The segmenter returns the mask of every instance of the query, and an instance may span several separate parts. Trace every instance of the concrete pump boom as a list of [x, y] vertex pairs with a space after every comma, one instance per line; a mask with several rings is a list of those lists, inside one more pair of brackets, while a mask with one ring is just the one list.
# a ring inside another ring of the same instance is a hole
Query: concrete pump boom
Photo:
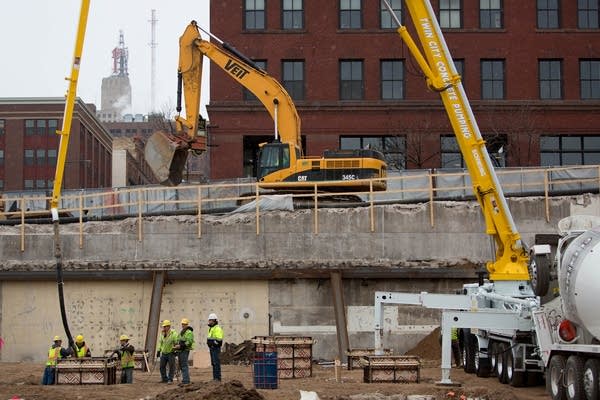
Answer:
[[492, 281], [529, 281], [528, 263], [529, 256], [522, 243], [495, 172], [466, 95], [431, 5], [428, 0], [406, 0], [405, 3], [412, 20], [422, 48], [422, 53], [405, 26], [400, 23], [387, 0], [384, 0], [386, 7], [398, 25], [397, 31], [420, 67], [426, 78], [429, 88], [439, 93], [449, 118], [460, 149], [470, 175], [475, 196], [482, 210], [486, 226], [486, 233], [494, 238], [496, 246], [496, 260], [487, 262], [487, 268]]

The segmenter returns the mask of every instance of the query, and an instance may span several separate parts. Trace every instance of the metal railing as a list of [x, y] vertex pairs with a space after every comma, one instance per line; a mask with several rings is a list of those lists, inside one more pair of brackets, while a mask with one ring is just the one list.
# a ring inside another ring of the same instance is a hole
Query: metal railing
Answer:
[[[184, 185], [175, 187], [149, 186], [108, 189], [64, 190], [60, 203], [61, 223], [78, 223], [80, 249], [84, 243], [84, 226], [85, 222], [129, 218], [137, 218], [137, 234], [139, 242], [143, 240], [143, 218], [148, 216], [181, 214], [196, 215], [197, 237], [202, 236], [202, 218], [209, 214], [221, 214], [233, 212], [243, 203], [254, 201], [254, 206], [250, 210], [255, 214], [256, 234], [260, 234], [260, 217], [265, 211], [266, 196], [275, 194], [278, 186], [287, 185], [276, 183], [261, 187], [255, 182], [224, 182], [212, 184]], [[375, 205], [395, 203], [430, 203], [445, 200], [473, 200], [471, 181], [465, 170], [409, 170], [386, 177], [363, 181], [370, 185], [370, 190], [343, 194], [355, 196], [361, 200], [350, 204], [355, 207], [369, 207], [370, 231], [376, 232]], [[558, 195], [584, 193], [597, 193], [600, 189], [600, 165], [547, 168], [509, 168], [495, 170], [506, 196], [538, 196], [544, 198], [546, 219], [550, 220], [550, 197]], [[25, 227], [29, 224], [51, 222], [48, 207], [51, 196], [46, 193], [5, 193], [1, 196], [4, 210], [0, 215], [0, 225], [17, 225], [20, 229], [21, 252], [25, 250], [25, 238], [34, 234], [27, 233]], [[319, 186], [326, 184], [302, 182], [306, 194], [285, 194], [294, 200], [301, 198], [309, 200], [313, 219], [313, 234], [319, 234], [319, 210], [325, 206], [325, 197], [330, 201], [331, 193], [319, 192]], [[373, 191], [373, 182], [387, 180], [387, 191]], [[430, 207], [430, 225], [435, 226], [434, 207]]]

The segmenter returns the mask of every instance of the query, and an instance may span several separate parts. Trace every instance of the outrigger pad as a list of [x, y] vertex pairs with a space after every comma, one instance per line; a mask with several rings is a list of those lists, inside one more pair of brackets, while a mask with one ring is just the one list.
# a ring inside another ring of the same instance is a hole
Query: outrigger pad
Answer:
[[181, 183], [188, 155], [188, 145], [177, 140], [170, 135], [162, 131], [156, 131], [148, 140], [146, 144], [144, 153], [146, 161], [161, 184], [167, 186], [175, 186]]

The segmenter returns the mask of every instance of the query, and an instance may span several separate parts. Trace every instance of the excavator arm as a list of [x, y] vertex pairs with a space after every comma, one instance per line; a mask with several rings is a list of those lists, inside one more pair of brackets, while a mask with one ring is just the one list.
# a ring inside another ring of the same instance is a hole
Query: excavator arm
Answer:
[[406, 0], [405, 3], [415, 27], [422, 50], [420, 50], [405, 26], [401, 24], [387, 1], [383, 1], [399, 27], [397, 31], [422, 70], [430, 89], [439, 93], [470, 175], [475, 196], [482, 210], [486, 226], [486, 233], [492, 236], [496, 245], [496, 260], [487, 262], [487, 268], [492, 281], [529, 281], [528, 265], [529, 257], [517, 230], [492, 164], [466, 95], [431, 5], [428, 0]]
[[[185, 116], [177, 115], [175, 119], [175, 134], [171, 135], [163, 132], [157, 132], [148, 140], [145, 151], [146, 159], [155, 174], [163, 184], [176, 185], [181, 182], [188, 152], [200, 153], [206, 149], [206, 138], [198, 134], [198, 126], [201, 120], [200, 112], [201, 84], [203, 56], [206, 56], [238, 83], [254, 94], [265, 107], [274, 121], [275, 139], [279, 137], [282, 142], [289, 143], [301, 151], [300, 128], [300, 120], [294, 104], [288, 93], [279, 82], [258, 67], [254, 63], [231, 46], [214, 37], [218, 44], [202, 39], [196, 22], [192, 20], [180, 38], [180, 49], [178, 73], [180, 85], [182, 84], [185, 106]], [[181, 97], [179, 89], [177, 112], [181, 111], [180, 101]]]

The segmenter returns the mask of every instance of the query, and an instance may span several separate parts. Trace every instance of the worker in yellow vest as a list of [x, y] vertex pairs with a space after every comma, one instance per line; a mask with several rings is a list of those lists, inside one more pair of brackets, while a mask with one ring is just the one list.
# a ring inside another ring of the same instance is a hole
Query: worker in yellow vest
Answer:
[[48, 351], [48, 356], [44, 372], [42, 381], [42, 385], [53, 385], [55, 382], [56, 370], [56, 366], [59, 359], [67, 357], [71, 355], [71, 351], [62, 347], [62, 339], [58, 336], [54, 336], [53, 343]]
[[[171, 328], [171, 324], [170, 320], [164, 320], [162, 323], [162, 331], [159, 337], [159, 347], [157, 352], [157, 356], [160, 360], [159, 368], [161, 376], [161, 382], [163, 383], [172, 384], [174, 377], [176, 368], [175, 359], [175, 350], [174, 346], [178, 344], [179, 336], [175, 330]], [[168, 374], [166, 368], [168, 364]]]
[[458, 367], [462, 367], [462, 357], [459, 340], [458, 328], [453, 327], [452, 329], [451, 327], [451, 347], [454, 360], [456, 366]]
[[76, 336], [75, 341], [75, 357], [79, 358], [86, 357], [91, 357], [91, 352], [89, 348], [85, 343], [83, 335], [82, 336], [81, 334]]
[[121, 383], [125, 384], [129, 384], [133, 383], [133, 371], [135, 366], [134, 357], [134, 346], [129, 343], [129, 337], [124, 334], [120, 336], [120, 348], [116, 351], [121, 361]]
[[214, 312], [208, 315], [208, 324], [209, 328], [207, 336], [207, 344], [210, 351], [211, 363], [213, 371], [213, 381], [221, 381], [221, 376], [220, 353], [224, 335], [222, 328], [218, 324], [218, 317]]

